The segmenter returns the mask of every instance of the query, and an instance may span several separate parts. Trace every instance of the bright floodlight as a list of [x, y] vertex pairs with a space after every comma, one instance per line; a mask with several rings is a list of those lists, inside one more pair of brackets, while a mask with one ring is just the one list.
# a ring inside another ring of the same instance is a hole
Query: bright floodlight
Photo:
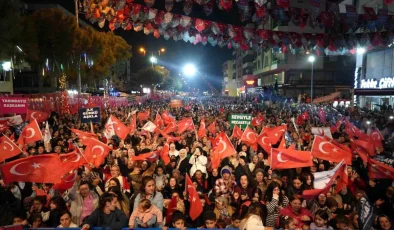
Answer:
[[195, 66], [191, 64], [187, 64], [183, 69], [184, 74], [189, 76], [193, 76], [196, 72], [196, 70]]
[[153, 56], [150, 58], [150, 62], [155, 63], [157, 63], [157, 58]]
[[309, 56], [308, 61], [310, 62], [314, 62], [315, 60], [315, 56]]
[[361, 47], [358, 47], [357, 50], [357, 54], [364, 54], [366, 52], [365, 48]]

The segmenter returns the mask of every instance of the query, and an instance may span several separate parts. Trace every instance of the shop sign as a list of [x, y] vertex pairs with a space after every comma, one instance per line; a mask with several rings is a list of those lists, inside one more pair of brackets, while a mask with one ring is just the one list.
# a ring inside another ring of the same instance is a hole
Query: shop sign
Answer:
[[360, 88], [377, 88], [381, 89], [390, 88], [394, 88], [394, 77], [390, 77], [392, 78], [382, 78], [378, 81], [374, 79], [361, 80], [361, 84]]
[[249, 125], [251, 124], [252, 116], [251, 114], [233, 114], [229, 115], [229, 117], [230, 125], [233, 129], [234, 125], [236, 125], [244, 129]]

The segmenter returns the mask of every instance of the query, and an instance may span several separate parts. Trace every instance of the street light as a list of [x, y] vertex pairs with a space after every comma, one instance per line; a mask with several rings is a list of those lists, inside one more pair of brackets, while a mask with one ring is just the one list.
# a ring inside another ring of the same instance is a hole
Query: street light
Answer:
[[314, 57], [316, 56], [311, 55], [310, 57], [309, 55], [308, 61], [311, 62], [311, 105], [313, 101], [313, 73], [314, 75], [313, 69], [314, 71], [313, 66], [314, 62], [316, 58]]
[[366, 51], [366, 49], [362, 47], [358, 47], [356, 52], [358, 53], [356, 54], [364, 54]]
[[192, 64], [188, 64], [184, 66], [183, 71], [185, 75], [190, 76], [194, 76], [197, 71], [194, 65]]

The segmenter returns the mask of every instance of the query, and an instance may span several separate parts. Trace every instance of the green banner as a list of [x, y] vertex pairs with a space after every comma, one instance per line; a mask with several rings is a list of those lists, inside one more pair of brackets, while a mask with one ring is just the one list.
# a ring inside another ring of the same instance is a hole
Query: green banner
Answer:
[[251, 114], [230, 114], [229, 117], [229, 119], [231, 127], [232, 128], [236, 125], [242, 129], [244, 129], [249, 125], [251, 124], [252, 116]]

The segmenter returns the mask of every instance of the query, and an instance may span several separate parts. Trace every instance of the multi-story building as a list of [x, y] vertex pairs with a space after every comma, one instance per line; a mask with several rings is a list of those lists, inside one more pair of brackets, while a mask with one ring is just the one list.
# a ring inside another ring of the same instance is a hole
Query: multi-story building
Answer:
[[[239, 49], [233, 51], [233, 79], [236, 86], [238, 94], [243, 92], [250, 93], [258, 92], [263, 88], [277, 84], [281, 95], [297, 98], [299, 94], [311, 95], [312, 62], [308, 62], [308, 54], [297, 55], [289, 53], [284, 53], [270, 49], [267, 52], [260, 49], [255, 52], [251, 50], [245, 51]], [[313, 93], [314, 97], [326, 95], [336, 91], [341, 91], [343, 96], [350, 97], [354, 74], [355, 60], [355, 56], [316, 56], [316, 60], [313, 63]], [[301, 30], [299, 26], [294, 25], [291, 21], [285, 26], [279, 24], [274, 19], [269, 18], [263, 28], [278, 31], [304, 33], [325, 33], [324, 29], [307, 26]], [[290, 1], [290, 7], [301, 8], [307, 10], [311, 9], [310, 0], [299, 0], [297, 1]], [[326, 11], [326, 0], [320, 1], [320, 11]], [[341, 9], [343, 4], [352, 4], [347, 1], [343, 1], [340, 5]], [[224, 82], [230, 82], [224, 74]], [[276, 7], [273, 5], [268, 5], [268, 7]], [[269, 4], [275, 4], [274, 0]]]
[[237, 86], [236, 81], [237, 80], [233, 79], [233, 61], [231, 60], [227, 60], [229, 61], [224, 62], [222, 66], [223, 78], [224, 76], [222, 88], [223, 92], [222, 91], [223, 95], [232, 96], [237, 96]]

